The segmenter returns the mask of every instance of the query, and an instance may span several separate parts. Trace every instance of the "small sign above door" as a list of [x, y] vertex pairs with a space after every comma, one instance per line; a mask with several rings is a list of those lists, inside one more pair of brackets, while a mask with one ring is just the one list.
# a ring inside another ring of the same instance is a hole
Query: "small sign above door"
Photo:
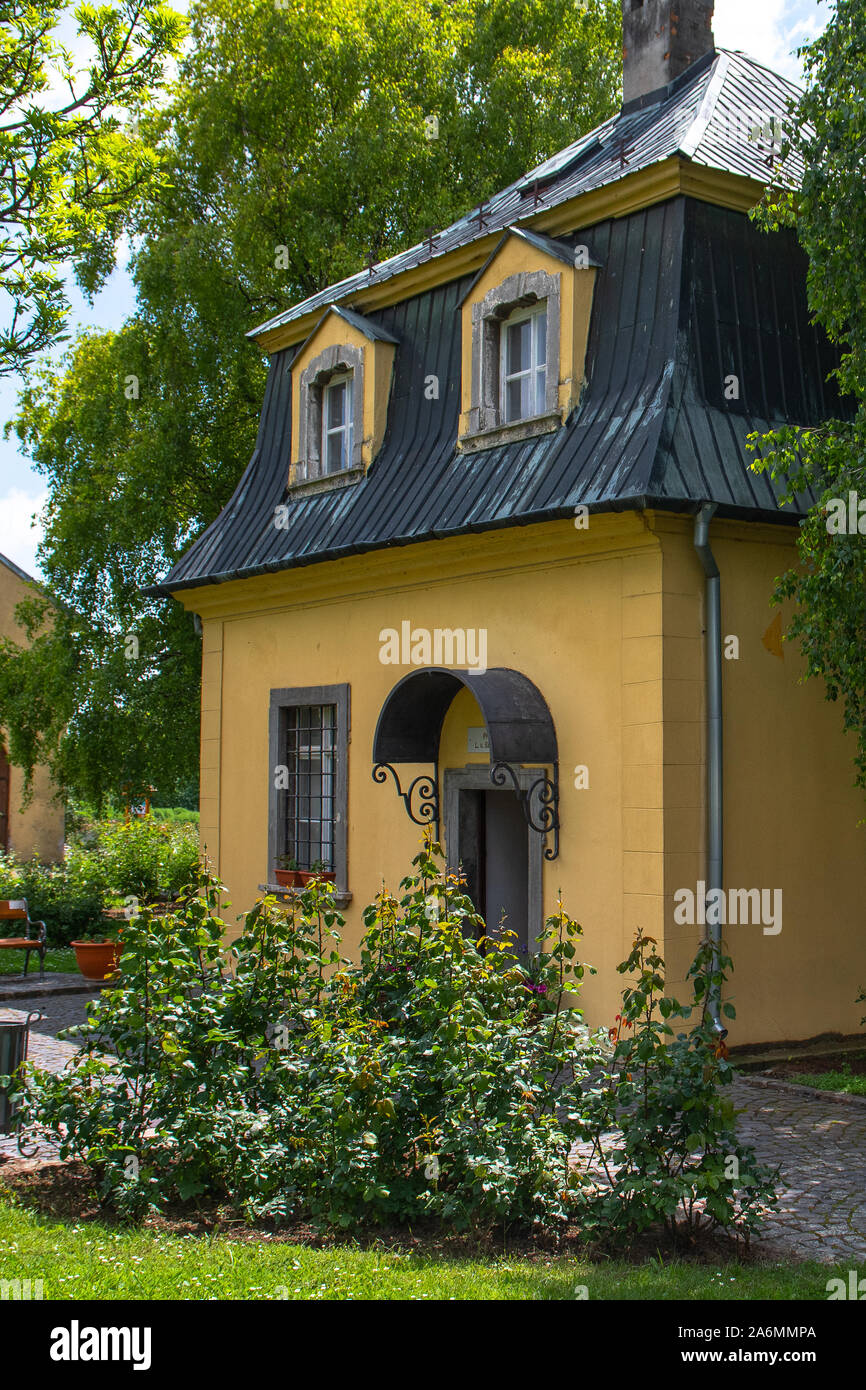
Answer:
[[467, 730], [467, 753], [489, 753], [490, 749], [488, 731], [486, 727], [469, 727]]

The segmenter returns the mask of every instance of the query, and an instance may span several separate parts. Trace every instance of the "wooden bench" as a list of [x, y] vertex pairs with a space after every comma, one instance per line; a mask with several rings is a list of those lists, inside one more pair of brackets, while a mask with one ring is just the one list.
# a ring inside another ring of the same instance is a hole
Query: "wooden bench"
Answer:
[[23, 950], [25, 954], [25, 962], [22, 974], [26, 976], [28, 972], [30, 955], [34, 950], [38, 953], [40, 961], [40, 979], [44, 979], [44, 965], [47, 931], [45, 922], [30, 920], [27, 900], [0, 900], [0, 922], [13, 921], [20, 924], [17, 929], [24, 932], [23, 936], [0, 937], [0, 950]]

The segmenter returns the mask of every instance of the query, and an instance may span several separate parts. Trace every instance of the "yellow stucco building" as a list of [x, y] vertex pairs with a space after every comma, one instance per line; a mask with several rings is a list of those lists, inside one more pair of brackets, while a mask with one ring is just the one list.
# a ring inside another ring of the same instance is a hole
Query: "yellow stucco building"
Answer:
[[272, 361], [256, 452], [231, 502], [160, 586], [201, 617], [203, 640], [201, 836], [239, 911], [253, 901], [283, 858], [332, 870], [354, 950], [364, 908], [384, 882], [395, 889], [431, 822], [491, 927], [504, 919], [529, 950], [559, 896], [585, 929], [584, 957], [599, 970], [583, 990], [589, 1023], [612, 1021], [623, 980], [616, 972], [639, 925], [660, 941], [677, 994], [704, 932], [718, 933], [733, 958], [734, 1045], [858, 1030], [866, 957], [860, 900], [866, 853], [850, 745], [819, 684], [802, 684], [799, 654], [781, 643], [771, 599], [775, 580], [794, 560], [799, 506], [782, 507], [769, 480], [750, 471], [746, 436], [785, 421], [809, 424], [845, 409], [827, 381], [834, 354], [808, 317], [803, 256], [788, 232], [765, 236], [750, 222], [791, 85], [741, 55], [714, 49], [708, 4], [694, 3], [676, 41], [653, 47], [626, 5], [626, 103], [618, 116], [437, 236], [293, 307], [253, 332]]
[[[5, 736], [0, 729], [0, 852], [10, 851], [23, 858], [37, 857], [49, 863], [62, 859], [64, 847], [64, 808], [55, 796], [56, 788], [47, 770], [43, 766], [35, 769], [31, 797], [24, 803], [24, 771], [9, 762]], [[15, 619], [15, 610], [31, 591], [35, 581], [10, 560], [0, 553], [0, 635], [21, 644], [25, 635]]]

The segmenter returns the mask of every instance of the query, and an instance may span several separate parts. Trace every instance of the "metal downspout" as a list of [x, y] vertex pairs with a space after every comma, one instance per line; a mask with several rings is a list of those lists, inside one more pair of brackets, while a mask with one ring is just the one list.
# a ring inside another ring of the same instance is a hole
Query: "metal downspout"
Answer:
[[[706, 577], [706, 675], [707, 697], [707, 890], [723, 889], [723, 783], [722, 669], [720, 573], [709, 542], [709, 526], [718, 504], [706, 502], [702, 504], [695, 519], [694, 546], [703, 566]], [[720, 988], [714, 987], [710, 993], [709, 1010], [715, 1029], [724, 1036], [727, 1032], [720, 1019]], [[721, 924], [717, 921], [707, 925], [716, 965], [721, 955]]]

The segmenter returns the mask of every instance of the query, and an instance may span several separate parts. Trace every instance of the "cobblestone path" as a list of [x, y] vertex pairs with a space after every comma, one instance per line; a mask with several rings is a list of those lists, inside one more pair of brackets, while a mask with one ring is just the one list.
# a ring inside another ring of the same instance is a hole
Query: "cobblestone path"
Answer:
[[830, 1099], [803, 1088], [759, 1084], [744, 1076], [735, 1081], [735, 1105], [746, 1112], [739, 1116], [738, 1127], [742, 1139], [754, 1148], [759, 1159], [773, 1167], [782, 1166], [779, 1208], [767, 1224], [758, 1246], [783, 1258], [806, 1258], [827, 1261], [852, 1261], [852, 1266], [866, 1261], [866, 1101], [846, 1103]]

